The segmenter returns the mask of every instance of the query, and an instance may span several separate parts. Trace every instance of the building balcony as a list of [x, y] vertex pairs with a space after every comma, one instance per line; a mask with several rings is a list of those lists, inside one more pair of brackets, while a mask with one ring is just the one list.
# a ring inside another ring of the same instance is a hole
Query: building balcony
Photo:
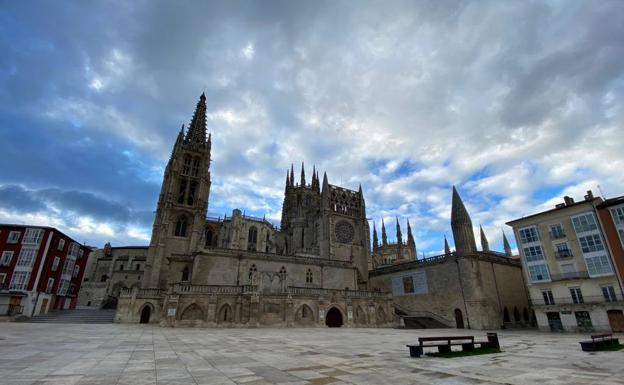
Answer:
[[558, 274], [551, 274], [551, 281], [576, 280], [574, 279], [585, 279], [589, 278], [589, 275], [587, 271], [578, 271], [576, 272], [570, 272]]
[[555, 240], [559, 239], [566, 238], [566, 234], [563, 232], [549, 232], [550, 238], [550, 239]]
[[553, 302], [547, 302], [542, 298], [533, 298], [529, 300], [529, 304], [534, 307], [545, 306], [572, 305], [584, 305], [607, 304], [622, 304], [624, 301], [619, 296], [613, 299], [608, 299], [603, 296], [583, 296], [575, 301], [572, 297], [553, 298]]
[[565, 259], [573, 257], [571, 250], [567, 249], [563, 249], [565, 250], [559, 250], [555, 251], [555, 258], [558, 259]]

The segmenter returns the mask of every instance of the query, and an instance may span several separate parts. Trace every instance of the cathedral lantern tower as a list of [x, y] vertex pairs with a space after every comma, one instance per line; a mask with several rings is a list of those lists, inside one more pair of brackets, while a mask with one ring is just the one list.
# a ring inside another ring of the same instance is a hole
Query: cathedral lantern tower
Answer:
[[202, 93], [196, 107], [191, 123], [186, 133], [183, 126], [179, 133], [164, 173], [163, 181], [159, 197], [146, 264], [145, 279], [142, 284], [146, 288], [166, 288], [168, 278], [168, 259], [174, 254], [178, 257], [191, 259], [191, 254], [200, 247], [200, 239], [204, 231], [210, 188], [210, 166], [211, 136], [207, 136], [206, 121], [206, 96]]
[[453, 187], [451, 224], [455, 246], [456, 253], [468, 253], [477, 251], [475, 238], [472, 225], [471, 219], [454, 185]]

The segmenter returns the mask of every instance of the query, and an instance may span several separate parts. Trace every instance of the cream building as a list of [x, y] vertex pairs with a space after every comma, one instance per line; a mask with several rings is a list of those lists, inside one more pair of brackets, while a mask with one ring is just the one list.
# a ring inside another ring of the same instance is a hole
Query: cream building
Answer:
[[532, 306], [535, 312], [539, 328], [543, 330], [562, 331], [611, 331], [615, 320], [622, 317], [624, 306], [622, 289], [614, 268], [610, 251], [607, 245], [603, 229], [597, 215], [596, 206], [602, 203], [602, 199], [594, 197], [589, 190], [583, 201], [575, 202], [571, 197], [564, 197], [564, 203], [559, 204], [553, 209], [508, 222], [513, 228], [525, 273]]

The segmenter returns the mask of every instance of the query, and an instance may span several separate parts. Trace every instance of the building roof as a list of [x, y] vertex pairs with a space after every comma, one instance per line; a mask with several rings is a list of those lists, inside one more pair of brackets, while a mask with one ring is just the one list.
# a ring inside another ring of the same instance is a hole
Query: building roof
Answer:
[[89, 249], [92, 250], [92, 247], [77, 241], [63, 232], [54, 227], [41, 225], [16, 224], [0, 223], [0, 228], [5, 227], [29, 228], [34, 228], [47, 229], [52, 230], [60, 234], [74, 242], [78, 243], [81, 247], [84, 247]]
[[620, 197], [611, 198], [607, 199], [603, 202], [596, 207], [598, 208], [603, 208], [612, 206], [620, 204], [624, 204], [624, 196], [618, 196]]
[[555, 208], [533, 214], [516, 219], [506, 222], [507, 225], [511, 226], [515, 223], [531, 218], [537, 217], [546, 214], [567, 209], [573, 207], [579, 206], [585, 204], [593, 204], [591, 203], [597, 204], [602, 202], [602, 198], [597, 197], [590, 200], [584, 200], [564, 205], [560, 207], [555, 207]]

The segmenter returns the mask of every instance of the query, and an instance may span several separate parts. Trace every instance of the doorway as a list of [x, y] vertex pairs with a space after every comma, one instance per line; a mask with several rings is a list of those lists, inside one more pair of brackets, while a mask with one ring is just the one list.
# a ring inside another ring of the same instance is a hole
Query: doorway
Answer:
[[40, 315], [44, 315], [47, 314], [47, 309], [49, 300], [47, 299], [49, 298], [45, 298], [44, 300], [43, 298], [42, 304], [41, 304], [39, 313]]
[[624, 314], [621, 310], [617, 310], [613, 309], [615, 310], [608, 310], [607, 313], [612, 332], [624, 332]]
[[146, 305], [145, 305], [142, 310], [141, 312], [140, 323], [149, 323], [151, 314], [151, 310], [150, 306]]
[[327, 314], [325, 320], [326, 325], [329, 327], [341, 327], [343, 324], [343, 318], [341, 313], [337, 308], [333, 307], [327, 312]]
[[456, 328], [464, 328], [464, 323], [462, 313], [460, 309], [455, 309], [454, 313], [455, 315]]
[[559, 312], [548, 312], [546, 313], [547, 317], [549, 326], [551, 331], [555, 332], [559, 332], [564, 330], [562, 324]]

